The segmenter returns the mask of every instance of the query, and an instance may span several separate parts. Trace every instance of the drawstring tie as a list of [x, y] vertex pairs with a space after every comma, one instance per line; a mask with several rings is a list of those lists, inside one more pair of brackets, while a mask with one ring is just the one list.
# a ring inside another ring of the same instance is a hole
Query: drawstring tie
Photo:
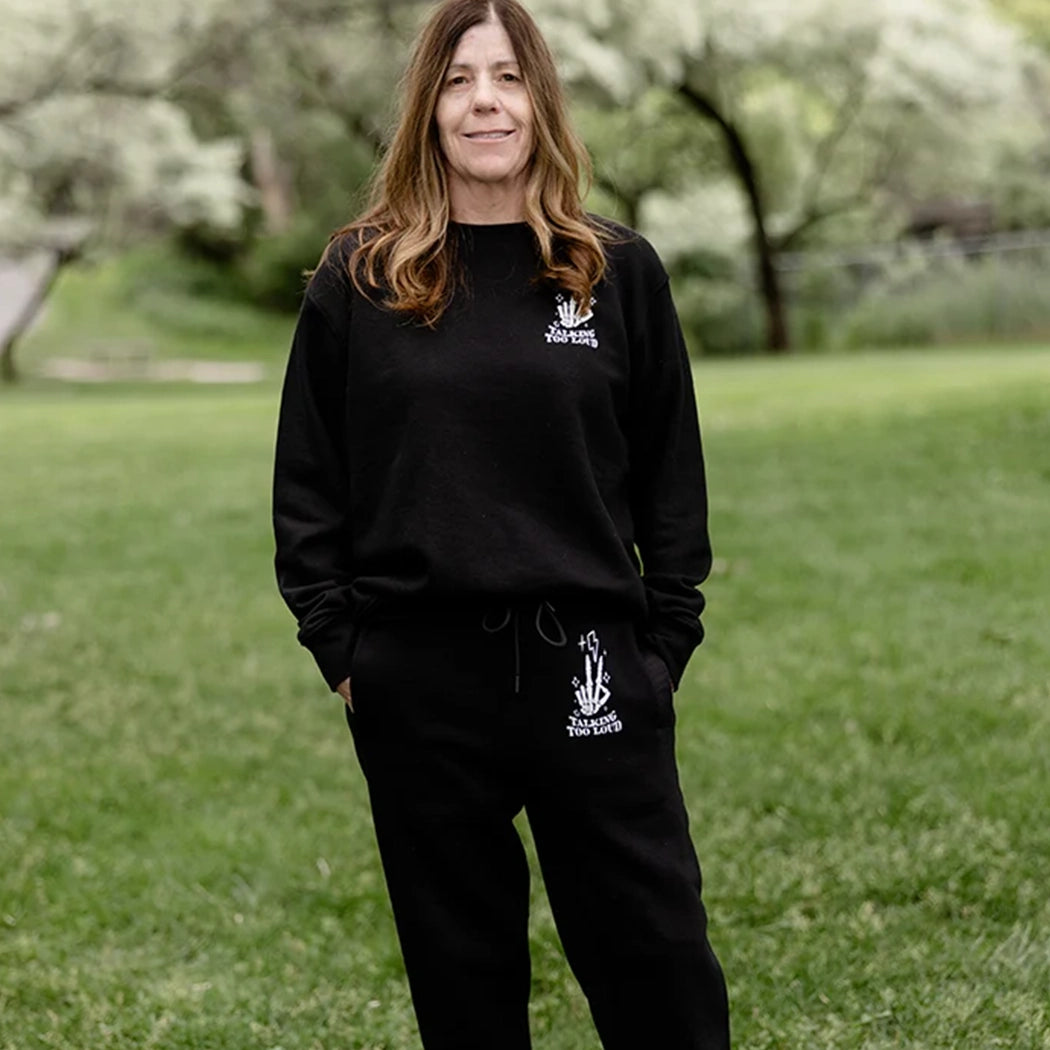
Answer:
[[[495, 634], [503, 630], [509, 625], [513, 624], [514, 658], [514, 695], [520, 695], [520, 675], [521, 667], [520, 644], [520, 608], [508, 604], [487, 609], [482, 618], [481, 626], [486, 633]], [[549, 645], [555, 648], [565, 647], [567, 640], [567, 636], [552, 604], [547, 601], [542, 601], [537, 604], [534, 620], [534, 627], [538, 636]], [[556, 630], [556, 634], [549, 634], [544, 626], [545, 617], [551, 622]]]

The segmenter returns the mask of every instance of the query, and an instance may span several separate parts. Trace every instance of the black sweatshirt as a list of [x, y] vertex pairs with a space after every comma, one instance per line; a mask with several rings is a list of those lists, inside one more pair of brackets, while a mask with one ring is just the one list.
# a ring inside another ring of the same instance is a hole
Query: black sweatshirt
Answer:
[[284, 384], [277, 436], [273, 504], [278, 584], [299, 625], [299, 639], [313, 654], [331, 689], [348, 676], [355, 630], [375, 602], [408, 602], [415, 598], [488, 601], [539, 600], [582, 602], [637, 620], [641, 641], [661, 655], [676, 683], [700, 638], [701, 584], [711, 567], [704, 471], [690, 367], [665, 272], [653, 248], [637, 234], [614, 226], [619, 242], [607, 246], [609, 269], [588, 310], [580, 310], [568, 296], [535, 281], [538, 254], [528, 225], [452, 226], [449, 231], [466, 276], [451, 305], [433, 331], [370, 301], [355, 289], [343, 267], [350, 245], [336, 245], [308, 284], [293, 341]]

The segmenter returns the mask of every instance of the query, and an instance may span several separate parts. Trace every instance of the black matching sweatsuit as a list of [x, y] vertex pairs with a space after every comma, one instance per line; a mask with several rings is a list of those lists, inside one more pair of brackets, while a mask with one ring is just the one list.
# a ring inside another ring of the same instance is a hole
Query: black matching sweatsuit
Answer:
[[330, 688], [350, 677], [355, 711], [347, 716], [369, 789], [378, 840], [424, 1046], [429, 1050], [525, 1050], [528, 1046], [528, 868], [512, 818], [526, 810], [560, 936], [607, 1050], [712, 1050], [729, 1046], [725, 986], [707, 940], [700, 879], [674, 763], [672, 691], [701, 635], [699, 586], [711, 568], [702, 454], [688, 360], [662, 265], [644, 238], [609, 223], [608, 273], [586, 306], [535, 278], [539, 253], [528, 225], [451, 225], [448, 244], [464, 277], [437, 328], [428, 329], [360, 294], [344, 271], [349, 245], [337, 243], [309, 283], [296, 329], [283, 391], [276, 449], [274, 511], [278, 584]]

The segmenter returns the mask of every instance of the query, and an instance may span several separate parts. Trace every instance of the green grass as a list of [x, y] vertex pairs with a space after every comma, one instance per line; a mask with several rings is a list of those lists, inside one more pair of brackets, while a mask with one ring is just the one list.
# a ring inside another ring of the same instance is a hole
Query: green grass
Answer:
[[[708, 641], [690, 666], [678, 698], [683, 782], [705, 875], [713, 938], [729, 979], [739, 1048], [1050, 1048], [1050, 821], [1050, 646], [1046, 634], [1050, 570], [1050, 348], [709, 364], [699, 368], [718, 564], [709, 585]], [[340, 710], [299, 647], [271, 579], [267, 500], [276, 390], [73, 390], [46, 384], [0, 395], [0, 658], [4, 760], [0, 768], [0, 1048], [398, 1050], [417, 1045], [364, 796]], [[595, 1050], [597, 1044], [537, 888], [533, 1011], [537, 1050]]]

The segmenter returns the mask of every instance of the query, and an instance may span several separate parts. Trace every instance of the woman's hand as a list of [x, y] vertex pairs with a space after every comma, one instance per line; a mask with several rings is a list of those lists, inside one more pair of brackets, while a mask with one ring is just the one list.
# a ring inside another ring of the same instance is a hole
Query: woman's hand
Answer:
[[352, 714], [354, 711], [350, 683], [350, 678], [348, 677], [337, 686], [337, 691]]

